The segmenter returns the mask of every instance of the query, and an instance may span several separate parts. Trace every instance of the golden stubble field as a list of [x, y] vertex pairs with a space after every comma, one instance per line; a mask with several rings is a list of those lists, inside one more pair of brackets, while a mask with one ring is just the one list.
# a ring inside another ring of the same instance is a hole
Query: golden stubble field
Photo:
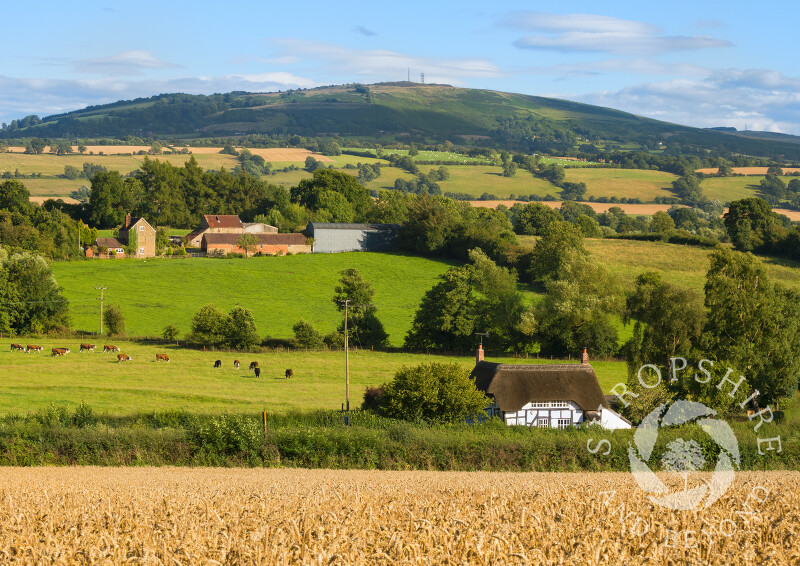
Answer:
[[345, 471], [285, 469], [87, 468], [0, 468], [0, 562], [70, 564], [531, 564], [669, 564], [799, 564], [800, 497], [797, 472], [739, 473], [729, 491], [707, 511], [674, 512], [652, 505], [628, 473], [481, 473]]

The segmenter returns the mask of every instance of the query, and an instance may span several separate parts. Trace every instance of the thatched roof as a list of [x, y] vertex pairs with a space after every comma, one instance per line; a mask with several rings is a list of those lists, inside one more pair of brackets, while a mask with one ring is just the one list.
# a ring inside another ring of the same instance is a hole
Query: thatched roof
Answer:
[[481, 361], [474, 368], [471, 375], [477, 388], [494, 398], [501, 411], [508, 412], [516, 412], [528, 403], [536, 401], [573, 401], [584, 410], [597, 411], [599, 406], [608, 407], [608, 403], [599, 385], [595, 372], [590, 364], [503, 364]]

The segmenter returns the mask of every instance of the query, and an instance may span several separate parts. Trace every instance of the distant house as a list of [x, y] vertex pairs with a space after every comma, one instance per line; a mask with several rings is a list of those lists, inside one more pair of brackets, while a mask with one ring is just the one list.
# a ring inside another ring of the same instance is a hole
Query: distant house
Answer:
[[245, 233], [251, 233], [255, 234], [262, 233], [278, 233], [278, 228], [264, 223], [243, 223]]
[[135, 242], [135, 246], [133, 252], [135, 257], [155, 257], [156, 253], [156, 230], [143, 218], [133, 218], [127, 214], [124, 225], [118, 230], [118, 240], [125, 243], [129, 248]]
[[569, 364], [505, 364], [482, 361], [482, 349], [479, 349], [478, 360], [471, 376], [477, 388], [492, 398], [492, 404], [485, 410], [489, 416], [498, 416], [508, 425], [536, 426], [542, 428], [565, 428], [586, 422], [596, 423], [606, 429], [620, 429], [631, 428], [631, 423], [611, 408], [599, 385], [596, 375], [585, 354], [583, 363]]
[[[96, 238], [95, 245], [99, 248], [104, 248], [108, 250], [107, 254], [99, 254], [100, 257], [106, 257], [113, 255], [118, 258], [126, 257], [125, 247], [130, 247], [135, 241], [135, 248], [131, 257], [145, 258], [156, 256], [156, 230], [143, 218], [134, 218], [130, 215], [126, 215], [125, 221], [118, 231], [118, 238]], [[94, 252], [90, 254], [87, 249], [87, 257], [92, 257]]]
[[397, 249], [397, 236], [401, 227], [395, 224], [365, 224], [343, 223], [309, 223], [304, 233], [314, 239], [313, 248], [313, 253], [334, 253], [358, 251], [392, 251]]
[[200, 225], [186, 236], [187, 247], [201, 247], [202, 239], [205, 234], [241, 234], [245, 232], [245, 227], [237, 215], [204, 215]]
[[[252, 254], [273, 255], [293, 253], [311, 253], [311, 246], [307, 244], [307, 238], [303, 234], [295, 233], [280, 234], [276, 233], [257, 233], [252, 235], [256, 238], [257, 244], [248, 252]], [[201, 243], [202, 251], [211, 256], [226, 255], [230, 253], [245, 253], [244, 249], [238, 246], [238, 242], [243, 234], [208, 233], [203, 236]]]

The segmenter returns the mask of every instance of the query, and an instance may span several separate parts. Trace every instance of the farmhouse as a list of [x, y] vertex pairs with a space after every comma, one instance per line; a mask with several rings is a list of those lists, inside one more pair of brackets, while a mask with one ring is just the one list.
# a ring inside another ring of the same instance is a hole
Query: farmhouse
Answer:
[[[256, 244], [247, 252], [264, 255], [275, 255], [293, 253], [311, 253], [311, 246], [307, 244], [307, 238], [303, 234], [295, 233], [280, 234], [276, 233], [256, 233], [251, 235], [255, 238]], [[243, 234], [208, 233], [203, 235], [201, 245], [202, 250], [209, 256], [222, 256], [231, 253], [245, 253], [245, 249], [241, 248], [238, 243]]]
[[[99, 248], [106, 248], [110, 255], [113, 250], [115, 257], [120, 258], [125, 256], [125, 246], [134, 248], [132, 257], [154, 257], [156, 253], [156, 230], [143, 218], [132, 218], [131, 215], [126, 215], [125, 222], [119, 230], [117, 238], [96, 238], [95, 245]], [[87, 249], [87, 257], [93, 257], [92, 249]]]
[[397, 249], [397, 236], [401, 226], [394, 224], [364, 224], [342, 223], [309, 223], [304, 233], [314, 239], [313, 253], [334, 253], [358, 251], [391, 251]]
[[245, 231], [245, 227], [237, 215], [204, 215], [200, 225], [186, 236], [186, 244], [190, 247], [201, 247], [202, 239], [205, 234], [243, 234]]
[[599, 424], [604, 428], [613, 429], [632, 428], [629, 421], [611, 409], [600, 387], [595, 373], [585, 352], [583, 362], [574, 364], [505, 364], [483, 361], [483, 350], [479, 347], [476, 365], [471, 374], [477, 388], [487, 394], [494, 402], [485, 410], [489, 416], [499, 416], [508, 425], [536, 426], [542, 428], [565, 428], [587, 422]]

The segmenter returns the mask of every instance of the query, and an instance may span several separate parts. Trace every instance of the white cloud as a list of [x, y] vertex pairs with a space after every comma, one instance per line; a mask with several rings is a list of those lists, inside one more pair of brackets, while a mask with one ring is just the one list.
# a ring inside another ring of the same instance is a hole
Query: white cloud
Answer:
[[325, 43], [286, 38], [272, 41], [284, 51], [281, 56], [290, 55], [302, 57], [316, 61], [324, 71], [333, 75], [357, 75], [378, 81], [406, 79], [409, 67], [415, 75], [424, 71], [427, 82], [462, 84], [465, 79], [480, 77], [497, 77], [503, 74], [498, 67], [486, 59], [421, 57], [385, 50], [361, 50]]
[[776, 71], [761, 69], [739, 70], [715, 71], [702, 79], [681, 79], [644, 83], [624, 88], [618, 91], [600, 92], [569, 97], [579, 101], [622, 109], [633, 113], [671, 122], [699, 127], [732, 126], [738, 129], [760, 130], [800, 135], [800, 79], [785, 76]]
[[107, 57], [79, 60], [72, 62], [75, 72], [86, 74], [95, 74], [109, 76], [134, 75], [142, 74], [143, 70], [171, 68], [176, 68], [180, 66], [159, 60], [148, 51], [140, 50], [132, 50], [123, 52]]
[[730, 42], [708, 36], [661, 35], [658, 27], [647, 23], [604, 16], [585, 14], [553, 14], [538, 12], [516, 12], [504, 22], [508, 26], [521, 28], [534, 33], [523, 37], [513, 42], [516, 47], [524, 49], [547, 50], [567, 53], [574, 52], [600, 52], [636, 55], [725, 47], [731, 46]]

